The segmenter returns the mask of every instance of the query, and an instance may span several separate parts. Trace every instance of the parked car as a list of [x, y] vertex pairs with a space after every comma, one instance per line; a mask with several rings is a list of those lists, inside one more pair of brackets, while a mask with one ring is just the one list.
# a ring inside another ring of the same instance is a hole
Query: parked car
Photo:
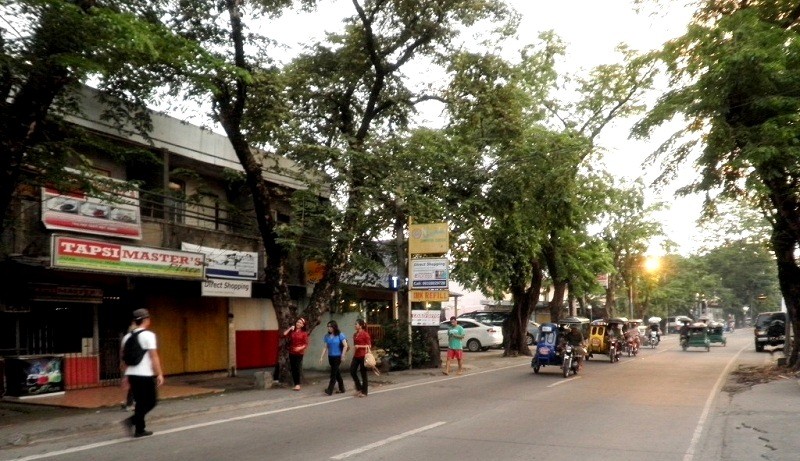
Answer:
[[[457, 323], [464, 328], [465, 334], [465, 338], [461, 341], [466, 350], [473, 352], [484, 351], [494, 347], [501, 347], [503, 343], [503, 335], [500, 327], [489, 325], [467, 318], [458, 318]], [[448, 339], [447, 332], [451, 327], [451, 322], [442, 322], [439, 327], [438, 334], [438, 341], [441, 348], [448, 348]]]
[[754, 327], [754, 338], [755, 348], [757, 352], [762, 352], [765, 345], [775, 346], [784, 344], [785, 340], [785, 326], [787, 318], [785, 312], [764, 312], [758, 314], [755, 320]]
[[[510, 316], [510, 311], [474, 311], [459, 315], [458, 318], [469, 318], [485, 324], [498, 327], [502, 331], [503, 322]], [[530, 320], [527, 327], [526, 342], [529, 347], [534, 344], [534, 339], [538, 337], [539, 331], [539, 324]]]

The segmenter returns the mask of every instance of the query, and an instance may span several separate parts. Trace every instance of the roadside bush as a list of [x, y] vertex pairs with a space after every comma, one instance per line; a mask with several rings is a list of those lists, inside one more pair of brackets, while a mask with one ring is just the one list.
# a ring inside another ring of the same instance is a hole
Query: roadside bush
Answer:
[[[408, 368], [408, 322], [392, 322], [383, 326], [384, 336], [381, 340], [376, 342], [376, 347], [383, 349], [387, 353], [383, 360], [389, 360], [391, 370], [402, 370]], [[412, 330], [413, 351], [412, 358], [412, 368], [424, 368], [429, 366], [430, 356], [428, 341], [426, 333], [419, 328], [414, 327]]]

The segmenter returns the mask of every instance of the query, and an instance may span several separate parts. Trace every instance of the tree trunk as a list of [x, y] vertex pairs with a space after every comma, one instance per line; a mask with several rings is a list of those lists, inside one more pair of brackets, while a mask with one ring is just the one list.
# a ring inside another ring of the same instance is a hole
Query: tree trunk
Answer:
[[798, 334], [800, 323], [798, 314], [800, 295], [800, 272], [795, 257], [795, 249], [799, 243], [790, 231], [788, 224], [781, 214], [777, 214], [773, 228], [771, 241], [777, 262], [779, 283], [787, 308], [787, 319], [793, 329], [793, 336], [787, 338], [787, 344], [790, 348], [787, 358], [787, 366], [795, 370], [800, 369], [800, 363], [798, 363], [798, 352], [800, 348], [800, 334]]
[[541, 266], [537, 261], [533, 266], [530, 281], [524, 284], [519, 284], [511, 287], [514, 305], [509, 316], [503, 324], [503, 334], [505, 345], [504, 356], [532, 355], [527, 343], [527, 328], [530, 317], [535, 308], [539, 298], [543, 277]]
[[564, 298], [565, 296], [567, 283], [564, 281], [553, 281], [553, 295], [549, 305], [552, 322], [558, 322], [560, 319], [565, 317], [563, 312], [564, 304]]

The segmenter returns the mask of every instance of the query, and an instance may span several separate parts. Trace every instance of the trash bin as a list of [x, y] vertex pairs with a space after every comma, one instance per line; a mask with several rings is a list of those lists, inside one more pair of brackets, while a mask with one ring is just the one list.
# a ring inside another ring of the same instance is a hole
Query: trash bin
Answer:
[[63, 357], [52, 355], [41, 355], [37, 356], [17, 356], [5, 357], [6, 396], [15, 397], [27, 397], [64, 391], [64, 382], [62, 373], [63, 363]]

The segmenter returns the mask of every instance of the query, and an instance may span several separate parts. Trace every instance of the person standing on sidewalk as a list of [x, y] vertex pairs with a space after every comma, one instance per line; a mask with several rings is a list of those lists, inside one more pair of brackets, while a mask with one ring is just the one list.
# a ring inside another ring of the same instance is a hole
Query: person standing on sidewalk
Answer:
[[122, 345], [123, 351], [127, 341], [138, 341], [144, 351], [141, 361], [134, 365], [124, 365], [124, 379], [132, 390], [135, 405], [134, 414], [122, 422], [135, 437], [142, 437], [152, 435], [151, 431], [146, 430], [145, 416], [157, 405], [157, 387], [164, 383], [164, 377], [157, 349], [156, 335], [148, 330], [151, 320], [149, 312], [145, 309], [138, 309], [133, 312], [134, 321], [136, 326], [133, 332], [129, 333], [123, 338]]
[[450, 319], [451, 326], [448, 330], [448, 348], [445, 369], [442, 374], [449, 376], [451, 360], [457, 360], [458, 367], [457, 374], [461, 375], [463, 371], [462, 367], [463, 357], [463, 349], [462, 340], [465, 336], [465, 332], [462, 326], [458, 325], [456, 316], [452, 316]]
[[286, 329], [283, 333], [283, 337], [289, 337], [289, 361], [291, 374], [294, 386], [292, 390], [297, 391], [301, 390], [302, 367], [302, 363], [305, 352], [308, 346], [308, 335], [306, 325], [306, 321], [302, 316], [296, 320], [294, 325]]
[[327, 329], [328, 333], [323, 337], [325, 345], [320, 358], [321, 363], [327, 352], [330, 369], [330, 377], [329, 384], [325, 391], [328, 396], [332, 395], [335, 385], [338, 384], [338, 393], [344, 393], [345, 391], [343, 379], [340, 370], [340, 366], [348, 348], [346, 336], [340, 332], [337, 322], [331, 320], [327, 325]]
[[[369, 334], [366, 330], [366, 322], [362, 319], [357, 319], [355, 326], [355, 332], [353, 341], [354, 345], [354, 355], [351, 362], [350, 371], [351, 377], [353, 378], [356, 391], [355, 392], [355, 397], [366, 397], [368, 394], [368, 386], [367, 369], [364, 362], [367, 351], [371, 348], [371, 338]], [[358, 375], [360, 369], [361, 381]]]

